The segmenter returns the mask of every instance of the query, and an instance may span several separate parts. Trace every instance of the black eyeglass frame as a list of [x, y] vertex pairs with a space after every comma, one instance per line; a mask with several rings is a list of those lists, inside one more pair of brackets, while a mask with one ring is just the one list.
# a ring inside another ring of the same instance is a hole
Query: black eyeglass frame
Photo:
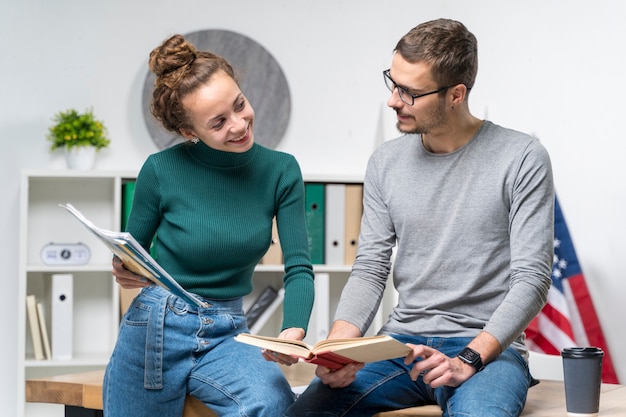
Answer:
[[[426, 96], [439, 93], [445, 91], [453, 86], [442, 87], [436, 90], [429, 92], [421, 94], [416, 95], [411, 93], [404, 87], [399, 86], [390, 76], [390, 69], [388, 69], [383, 71], [383, 75], [385, 82], [386, 87], [393, 93], [394, 88], [398, 90], [398, 94], [401, 100], [406, 104], [410, 106], [414, 106], [415, 99]], [[405, 99], [407, 95], [411, 97], [411, 103], [407, 102]], [[391, 85], [386, 81], [388, 80], [391, 84]]]

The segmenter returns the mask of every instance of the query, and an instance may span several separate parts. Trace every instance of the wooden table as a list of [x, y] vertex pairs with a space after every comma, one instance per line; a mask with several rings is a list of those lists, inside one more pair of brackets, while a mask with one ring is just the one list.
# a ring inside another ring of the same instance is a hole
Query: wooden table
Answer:
[[[40, 402], [62, 404], [66, 404], [66, 417], [102, 417], [102, 390], [103, 370], [84, 373], [30, 380], [26, 381], [26, 400], [32, 402]], [[553, 381], [543, 380], [540, 384], [530, 389], [526, 406], [522, 414], [523, 417], [566, 417], [564, 388], [562, 381]], [[601, 389], [600, 408], [599, 417], [626, 417], [626, 386], [611, 384], [603, 384]], [[282, 367], [292, 386], [306, 385], [310, 380], [314, 371], [314, 366], [306, 364], [299, 364], [293, 367]], [[376, 414], [380, 417], [420, 417], [441, 416], [441, 410], [436, 406], [426, 406]], [[184, 417], [215, 417], [215, 413], [206, 408], [202, 403], [192, 397], [188, 397], [186, 404]]]
[[[565, 397], [564, 387], [562, 381], [542, 381], [538, 386], [530, 388], [527, 403], [522, 416], [526, 417], [555, 417], [566, 416]], [[602, 384], [601, 389], [599, 416], [604, 417], [622, 417], [626, 416], [626, 386], [614, 384]]]
[[[567, 417], [564, 388], [562, 381], [558, 381], [542, 380], [538, 385], [529, 389], [527, 402], [521, 417]], [[601, 391], [599, 417], [626, 417], [626, 386], [613, 384], [602, 384]], [[426, 406], [375, 414], [375, 417], [441, 417], [441, 411], [438, 406]]]
[[[61, 404], [65, 404], [66, 413], [66, 417], [77, 416], [86, 416], [101, 417], [103, 405], [102, 400], [102, 387], [104, 372], [103, 370], [96, 371], [36, 379], [26, 381], [26, 401]], [[85, 410], [92, 410], [90, 413]]]
[[[34, 379], [26, 381], [26, 401], [59, 404], [65, 404], [65, 417], [103, 417], [102, 386], [104, 374], [104, 370]], [[292, 387], [307, 385], [314, 376], [315, 365], [304, 363], [299, 363], [290, 367], [280, 366]], [[189, 395], [186, 399], [183, 417], [218, 417], [215, 413], [206, 407], [203, 403]]]

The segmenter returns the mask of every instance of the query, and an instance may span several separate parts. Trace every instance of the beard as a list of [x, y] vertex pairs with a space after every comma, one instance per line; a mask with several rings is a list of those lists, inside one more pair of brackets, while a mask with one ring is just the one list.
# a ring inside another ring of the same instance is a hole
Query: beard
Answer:
[[[396, 123], [396, 127], [401, 133], [410, 134], [427, 134], [432, 130], [446, 125], [448, 121], [445, 111], [445, 100], [439, 99], [436, 107], [426, 114], [425, 120], [418, 123], [414, 115], [410, 115], [417, 124], [413, 126], [405, 126], [400, 122]], [[393, 109], [398, 113], [399, 109]]]

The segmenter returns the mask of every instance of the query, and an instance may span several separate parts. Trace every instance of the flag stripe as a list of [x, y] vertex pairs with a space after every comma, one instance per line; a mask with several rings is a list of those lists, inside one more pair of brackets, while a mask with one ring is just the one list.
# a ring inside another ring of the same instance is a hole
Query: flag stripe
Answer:
[[[563, 331], [564, 330], [546, 316], [542, 314], [538, 315], [539, 323], [539, 327], [541, 331], [542, 336], [549, 341], [552, 345], [556, 347], [571, 346], [575, 346], [576, 344], [570, 335]], [[560, 352], [560, 349], [557, 351]]]
[[[572, 281], [578, 277], [584, 285], [584, 277], [580, 274], [576, 274], [563, 282], [563, 289], [568, 300], [571, 319], [571, 325], [574, 337], [579, 346], [588, 346], [590, 343], [581, 316], [580, 306], [571, 288]], [[587, 305], [583, 310], [588, 310], [589, 306]], [[591, 305], [591, 309], [593, 310], [593, 305]]]
[[569, 314], [570, 306], [565, 294], [563, 292], [553, 285], [549, 290], [547, 303], [554, 309], [558, 311], [561, 315], [567, 319], [569, 319]]
[[528, 346], [533, 350], [537, 352], [540, 352], [553, 355], [557, 355], [561, 352], [558, 349], [545, 338], [544, 338], [542, 334], [537, 334], [532, 340], [528, 342]]
[[554, 304], [549, 303], [542, 309], [541, 316], [546, 318], [549, 321], [540, 321], [544, 324], [552, 323], [563, 333], [571, 340], [575, 339], [574, 338], [574, 334], [571, 327], [570, 323], [570, 319], [554, 307]]
[[552, 273], [552, 285], [549, 291], [546, 305], [538, 315], [529, 325], [526, 330], [527, 342], [529, 349], [540, 352], [557, 355], [566, 347], [581, 346], [595, 346], [601, 348], [604, 352], [602, 371], [602, 380], [606, 383], [619, 383], [594, 305], [586, 284], [568, 229], [557, 198], [555, 197], [554, 229], [555, 233], [554, 242], [554, 261]]
[[605, 352], [605, 356], [603, 360], [603, 367], [602, 371], [605, 382], [618, 383], [618, 379], [611, 359], [608, 353], [608, 348], [602, 330], [599, 319], [597, 315], [589, 292], [582, 274], [569, 278], [568, 283], [578, 307], [580, 318], [584, 332], [588, 339], [588, 345], [598, 346]]

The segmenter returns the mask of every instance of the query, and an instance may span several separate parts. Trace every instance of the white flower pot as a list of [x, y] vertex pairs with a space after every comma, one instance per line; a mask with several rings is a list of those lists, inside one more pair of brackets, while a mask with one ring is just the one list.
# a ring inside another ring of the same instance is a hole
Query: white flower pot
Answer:
[[79, 170], [88, 170], [92, 169], [94, 165], [96, 152], [96, 148], [92, 146], [77, 146], [70, 148], [65, 148], [65, 155], [67, 167], [70, 169]]

